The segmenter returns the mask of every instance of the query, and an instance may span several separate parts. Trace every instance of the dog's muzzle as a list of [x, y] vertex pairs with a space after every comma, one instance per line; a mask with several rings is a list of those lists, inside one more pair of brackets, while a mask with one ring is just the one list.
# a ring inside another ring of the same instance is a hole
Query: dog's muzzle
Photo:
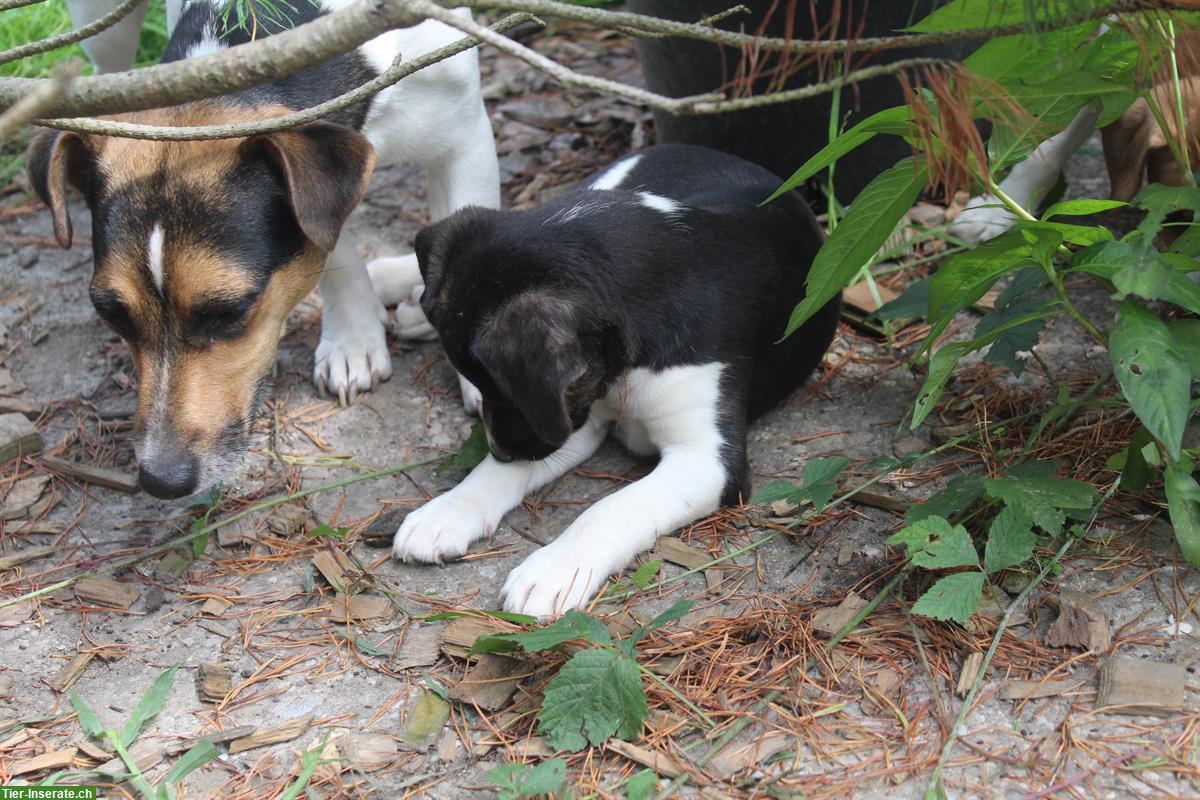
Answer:
[[177, 499], [192, 494], [197, 489], [201, 472], [199, 459], [194, 455], [181, 450], [177, 451], [158, 452], [151, 456], [139, 460], [139, 483], [144, 490], [152, 496], [163, 499]]

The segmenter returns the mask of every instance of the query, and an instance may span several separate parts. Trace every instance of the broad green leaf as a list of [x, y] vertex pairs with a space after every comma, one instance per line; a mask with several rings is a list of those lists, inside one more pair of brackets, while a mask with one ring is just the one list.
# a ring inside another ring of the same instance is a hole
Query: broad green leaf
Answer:
[[[1007, 367], [1015, 377], [1020, 377], [1025, 367], [1025, 361], [1016, 354], [1020, 352], [1029, 352], [1039, 344], [1042, 331], [1045, 327], [1045, 320], [1040, 318], [1030, 320], [1003, 332], [993, 343], [985, 356], [986, 361], [1000, 364]], [[985, 335], [992, 330], [1005, 324], [1011, 317], [1005, 314], [996, 314], [981, 319], [976, 328], [977, 335]]]
[[98, 717], [77, 692], [71, 691], [71, 703], [77, 714], [82, 728], [87, 735], [93, 738], [100, 738], [104, 732], [104, 728]]
[[803, 501], [806, 497], [799, 486], [789, 481], [777, 480], [768, 483], [755, 492], [752, 498], [752, 502], [758, 504], [769, 504], [781, 500], [797, 505]]
[[912, 612], [939, 620], [952, 620], [965, 625], [978, 607], [985, 578], [983, 572], [971, 571], [953, 574], [940, 579], [913, 605]]
[[1200, 187], [1192, 186], [1168, 186], [1161, 184], [1149, 184], [1140, 190], [1133, 200], [1132, 204], [1148, 210], [1169, 213], [1185, 210], [1200, 210]]
[[1003, 500], [1006, 505], [1020, 510], [1048, 534], [1057, 535], [1061, 530], [1065, 521], [1064, 509], [1071, 510], [1091, 509], [1095, 501], [1095, 488], [1082, 481], [1052, 478], [1030, 478], [1006, 476], [998, 479], [983, 479], [984, 491], [989, 498]]
[[911, 111], [907, 106], [898, 106], [881, 111], [868, 117], [840, 135], [820, 150], [807, 161], [762, 204], [768, 203], [805, 182], [880, 133], [907, 136], [910, 130]]
[[565, 759], [555, 758], [533, 765], [516, 762], [507, 762], [488, 771], [487, 777], [499, 789], [497, 796], [502, 800], [517, 800], [543, 795], [553, 795], [561, 790], [565, 781], [567, 765]]
[[1167, 325], [1153, 313], [1130, 302], [1124, 302], [1109, 338], [1110, 355], [1115, 376], [1124, 394], [1140, 420], [1164, 446], [1173, 462], [1179, 460], [1182, 444], [1182, 438], [1189, 411], [1191, 375], [1187, 360], [1177, 349]]
[[662, 566], [662, 560], [653, 560], [644, 563], [638, 567], [630, 577], [631, 580], [635, 586], [640, 589], [644, 589], [652, 583], [658, 575]]
[[1019, 34], [1001, 37], [995, 37], [985, 41], [963, 62], [976, 75], [1004, 84], [1016, 81], [1041, 79], [1051, 72], [1061, 69], [1064, 58], [1096, 31], [1094, 23], [1085, 23], [1057, 31], [1048, 31], [1035, 34]]
[[1108, 241], [1113, 241], [1114, 237], [1111, 230], [1104, 226], [1085, 226], [1050, 221], [1037, 223], [1060, 234], [1064, 242], [1084, 247]]
[[1037, 538], [1032, 529], [1032, 520], [1020, 506], [1006, 505], [990, 524], [987, 542], [985, 547], [984, 568], [988, 575], [1021, 563], [1032, 557]]
[[628, 641], [631, 647], [629, 652], [632, 652], [632, 647], [646, 635], [678, 620], [690, 612], [694, 605], [694, 601], [682, 600], [676, 602], [670, 607], [656, 616], [650, 621], [637, 630]]
[[859, 194], [833, 233], [825, 242], [815, 258], [808, 274], [805, 297], [794, 309], [784, 335], [789, 335], [833, 299], [857, 274], [894, 232], [897, 224], [915, 202], [927, 179], [923, 162], [914, 162], [912, 158], [906, 158], [876, 177]]
[[924, 317], [928, 311], [930, 278], [923, 278], [910, 284], [904, 292], [897, 298], [881, 306], [872, 316], [880, 321], [889, 321], [898, 319]]
[[1079, 199], [1055, 203], [1040, 216], [1043, 221], [1047, 220], [1055, 216], [1079, 216], [1095, 214], [1117, 208], [1124, 207], [1129, 204], [1122, 201], [1095, 199]]
[[169, 784], [176, 784], [182, 781], [192, 772], [222, 755], [220, 749], [209, 740], [203, 740], [192, 747], [181, 756], [166, 774], [165, 781]]
[[927, 569], [947, 568], [978, 565], [978, 557], [969, 534], [962, 525], [952, 525], [942, 517], [929, 517], [903, 529], [889, 538], [886, 543], [893, 545], [903, 545], [913, 563]]
[[1135, 493], [1143, 491], [1148, 484], [1153, 474], [1153, 470], [1147, 462], [1143, 451], [1148, 446], [1155, 447], [1153, 438], [1147, 429], [1140, 425], [1131, 438], [1129, 444], [1125, 450], [1118, 454], [1124, 456], [1120, 469], [1121, 475], [1119, 487], [1121, 490]]
[[589, 745], [598, 746], [612, 736], [631, 741], [638, 735], [648, 714], [646, 699], [636, 661], [614, 650], [606, 649], [586, 649], [578, 652], [567, 662], [549, 683], [544, 694], [543, 707], [539, 715], [539, 726], [551, 748], [578, 752]]
[[574, 609], [567, 612], [551, 625], [521, 633], [497, 634], [481, 637], [473, 646], [471, 652], [509, 652], [519, 648], [531, 653], [552, 649], [570, 641], [583, 640], [599, 644], [611, 644], [611, 637], [604, 623], [588, 614]]
[[998, 279], [1031, 253], [1031, 238], [1037, 239], [1037, 234], [1028, 235], [1020, 229], [1013, 229], [973, 249], [953, 256], [944, 263], [932, 277], [929, 292], [928, 320], [932, 324], [946, 321], [956, 313], [973, 305], [989, 290]]
[[160, 712], [165, 704], [171, 688], [175, 674], [180, 665], [176, 664], [158, 676], [152, 683], [146, 693], [142, 696], [122, 731], [121, 742], [126, 747], [132, 745], [139, 735], [144, 724]]
[[[1069, 11], [1079, 12], [1101, 6], [1101, 0], [1075, 0], [1069, 3], [1028, 3], [1023, 0], [952, 0], [907, 30], [931, 33], [974, 28], [988, 28], [1000, 26], [1027, 23], [1033, 28], [1039, 23], [1061, 19]], [[1032, 16], [1027, 16], [1030, 9], [1034, 12]]]
[[842, 457], [811, 459], [806, 465], [804, 471], [802, 491], [813, 503], [815, 509], [820, 510], [829, 504], [837, 488], [837, 476], [851, 463], [850, 459]]
[[453, 457], [437, 467], [434, 474], [441, 475], [451, 470], [460, 469], [470, 469], [482, 462], [489, 452], [484, 426], [480, 423], [474, 423], [468, 437], [463, 443]]
[[[1144, 248], [1140, 250], [1128, 241], [1102, 243], [1079, 251], [1072, 260], [1072, 270], [1078, 270], [1102, 278], [1115, 284], [1119, 273], [1141, 258], [1140, 253], [1149, 252]], [[1200, 287], [1181, 270], [1175, 270], [1168, 274], [1166, 285], [1155, 287], [1160, 299], [1172, 303], [1200, 315]], [[1166, 254], [1159, 254], [1159, 259], [1165, 259]], [[1129, 276], [1132, 281], [1137, 276]]]
[[947, 519], [966, 510], [983, 496], [982, 478], [978, 476], [962, 475], [951, 479], [944, 488], [921, 503], [910, 507], [905, 513], [905, 520], [909, 525], [933, 516], [939, 516]]
[[306, 532], [305, 536], [309, 538], [328, 538], [343, 541], [350, 529], [346, 527], [334, 527], [323, 523], [315, 526]]
[[1169, 516], [1180, 548], [1187, 562], [1195, 567], [1200, 565], [1200, 487], [1193, 476], [1190, 462], [1171, 464], [1164, 472], [1164, 484], [1168, 505]]
[[654, 771], [647, 769], [634, 774], [626, 783], [625, 788], [627, 800], [651, 800], [657, 786], [658, 776]]
[[1167, 325], [1176, 347], [1187, 361], [1193, 380], [1200, 378], [1200, 320], [1194, 319], [1170, 320]]

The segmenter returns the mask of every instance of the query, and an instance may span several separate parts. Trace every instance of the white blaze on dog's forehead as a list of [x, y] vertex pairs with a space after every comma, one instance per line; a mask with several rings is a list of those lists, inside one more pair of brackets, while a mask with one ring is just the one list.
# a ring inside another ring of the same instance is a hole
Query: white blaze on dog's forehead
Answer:
[[588, 188], [595, 190], [611, 190], [619, 187], [629, 174], [641, 160], [642, 155], [636, 155], [619, 162], [600, 175]]
[[666, 197], [648, 192], [638, 192], [638, 196], [643, 204], [647, 207], [669, 215], [677, 213], [684, 207], [676, 201]]
[[164, 273], [163, 252], [164, 232], [161, 224], [156, 223], [150, 235], [147, 249], [149, 270], [157, 288], [161, 291], [164, 283]]

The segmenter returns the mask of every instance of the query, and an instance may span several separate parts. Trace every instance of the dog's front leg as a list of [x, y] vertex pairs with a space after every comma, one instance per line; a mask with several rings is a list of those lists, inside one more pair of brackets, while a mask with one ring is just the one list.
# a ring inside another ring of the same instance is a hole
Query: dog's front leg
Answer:
[[438, 563], [463, 556], [474, 541], [493, 534], [505, 514], [520, 503], [526, 495], [568, 472], [592, 454], [604, 439], [609, 424], [594, 414], [559, 450], [541, 461], [517, 461], [502, 463], [489, 455], [457, 486], [427, 503], [407, 516], [395, 535], [393, 553], [398, 560]]
[[555, 616], [588, 603], [608, 577], [627, 567], [636, 555], [651, 548], [658, 538], [718, 509], [726, 480], [726, 469], [713, 449], [684, 447], [664, 450], [660, 463], [648, 476], [589, 507], [556, 541], [534, 552], [510, 573], [503, 589], [505, 610], [541, 617]]
[[357, 253], [351, 236], [343, 231], [333, 252], [328, 258], [320, 280], [320, 287], [324, 305], [321, 338], [315, 354], [314, 381], [321, 391], [336, 395], [344, 406], [353, 401], [357, 393], [371, 390], [382, 380], [387, 380], [392, 374], [391, 358], [387, 348], [385, 330], [386, 311], [374, 291], [364, 263]]

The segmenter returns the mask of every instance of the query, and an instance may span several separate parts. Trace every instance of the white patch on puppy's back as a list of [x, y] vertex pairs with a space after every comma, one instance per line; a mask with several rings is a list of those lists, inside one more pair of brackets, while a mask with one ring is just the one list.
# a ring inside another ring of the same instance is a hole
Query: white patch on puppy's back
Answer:
[[588, 187], [594, 190], [610, 190], [618, 188], [641, 160], [642, 155], [635, 155], [617, 163], [604, 172]]
[[615, 204], [611, 202], [588, 202], [584, 201], [567, 208], [561, 209], [550, 216], [541, 224], [544, 226], [550, 224], [565, 224], [577, 219], [605, 211]]
[[227, 48], [218, 38], [210, 25], [206, 25], [203, 29], [201, 39], [187, 51], [186, 58], [192, 58], [207, 55], [223, 51]]
[[160, 223], [156, 223], [150, 235], [147, 248], [148, 259], [148, 266], [155, 285], [161, 292], [163, 288], [165, 275], [164, 274], [163, 248], [164, 240], [164, 232]]
[[643, 191], [637, 193], [643, 205], [647, 207], [661, 212], [667, 215], [673, 215], [679, 213], [683, 208], [682, 204], [672, 199], [652, 193]]

